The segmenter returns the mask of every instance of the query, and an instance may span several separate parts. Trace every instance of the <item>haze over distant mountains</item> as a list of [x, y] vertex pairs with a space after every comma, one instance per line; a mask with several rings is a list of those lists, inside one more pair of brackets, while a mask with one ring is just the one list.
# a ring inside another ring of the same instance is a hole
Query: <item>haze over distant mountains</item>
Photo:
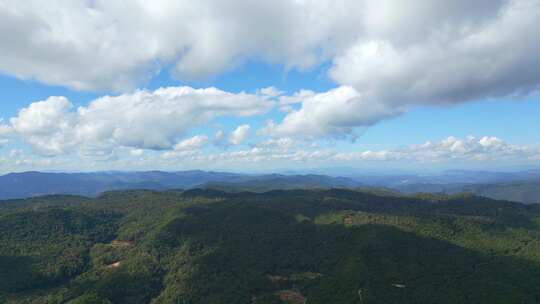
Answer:
[[0, 199], [11, 199], [53, 194], [65, 194], [95, 196], [103, 192], [113, 190], [140, 189], [159, 190], [201, 188], [208, 188], [234, 192], [247, 191], [258, 192], [280, 189], [348, 188], [373, 188], [396, 191], [406, 194], [421, 192], [436, 193], [451, 193], [468, 192], [496, 199], [516, 201], [526, 203], [540, 203], [540, 170], [513, 172], [463, 171], [457, 170], [425, 175], [413, 174], [349, 174], [340, 177], [317, 174], [260, 174], [256, 175], [235, 173], [192, 170], [192, 171], [167, 172], [159, 171], [129, 172], [54, 173], [32, 172], [12, 173], [0, 176]]

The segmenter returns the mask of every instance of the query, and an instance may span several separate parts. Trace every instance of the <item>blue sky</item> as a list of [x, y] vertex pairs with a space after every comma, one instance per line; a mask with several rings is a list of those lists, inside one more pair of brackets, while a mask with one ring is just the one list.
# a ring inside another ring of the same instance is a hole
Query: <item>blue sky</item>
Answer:
[[[537, 96], [531, 96], [520, 100], [505, 98], [494, 100], [481, 100], [452, 106], [434, 107], [419, 107], [399, 117], [381, 123], [366, 129], [356, 143], [345, 142], [346, 146], [352, 149], [356, 147], [391, 148], [444, 138], [450, 135], [459, 137], [487, 135], [496, 136], [516, 144], [540, 143], [540, 103]], [[261, 63], [248, 63], [238, 68], [208, 80], [195, 82], [184, 82], [171, 78], [167, 72], [160, 73], [146, 85], [141, 87], [151, 90], [169, 86], [188, 85], [195, 87], [206, 87], [213, 86], [231, 92], [238, 92], [242, 91], [253, 92], [261, 88], [273, 86], [290, 94], [302, 89], [307, 89], [319, 92], [323, 92], [337, 86], [327, 76], [323, 67], [307, 71], [285, 71], [283, 67]], [[29, 80], [22, 80], [6, 75], [0, 76], [1, 98], [0, 111], [4, 120], [16, 115], [19, 110], [33, 102], [55, 95], [67, 96], [76, 106], [84, 105], [103, 94], [114, 94], [114, 92], [95, 92], [79, 91], [59, 86], [52, 86]], [[230, 126], [235, 126], [236, 120], [225, 119], [224, 123]], [[257, 117], [245, 120], [260, 124], [260, 119]], [[399, 130], [399, 136], [396, 136], [395, 130]]]
[[[25, 33], [0, 43], [0, 171], [47, 170], [83, 171], [104, 170], [177, 170], [198, 168], [240, 171], [271, 171], [339, 167], [423, 170], [454, 168], [507, 169], [539, 166], [540, 158], [540, 104], [539, 100], [540, 66], [535, 54], [540, 50], [540, 38], [532, 34], [529, 41], [517, 41], [516, 34], [535, 33], [533, 26], [540, 8], [538, 0], [484, 2], [472, 11], [460, 0], [446, 10], [433, 10], [431, 1], [420, 2], [421, 10], [405, 5], [385, 6], [383, 1], [343, 1], [349, 10], [334, 12], [330, 2], [302, 3], [281, 0], [271, 8], [261, 1], [238, 11], [210, 1], [202, 1], [199, 8], [188, 2], [162, 1], [147, 8], [138, 21], [129, 17], [146, 4], [138, 4], [119, 10], [114, 4], [98, 1], [90, 8], [85, 1], [54, 5], [44, 10], [36, 3], [6, 5], [0, 16], [12, 22], [13, 31]], [[233, 1], [231, 7], [241, 8], [246, 3]], [[435, 30], [426, 33], [426, 26]]]

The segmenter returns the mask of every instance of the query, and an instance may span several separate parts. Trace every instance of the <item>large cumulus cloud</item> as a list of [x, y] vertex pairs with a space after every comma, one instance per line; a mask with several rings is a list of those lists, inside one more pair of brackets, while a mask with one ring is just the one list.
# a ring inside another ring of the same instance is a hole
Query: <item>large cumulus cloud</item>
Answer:
[[[504, 97], [519, 98], [538, 91], [540, 83], [540, 61], [535, 58], [540, 52], [540, 38], [536, 24], [540, 17], [540, 0], [515, 0], [511, 1], [444, 1], [418, 1], [412, 2], [378, 1], [366, 1], [367, 9], [363, 24], [364, 31], [358, 40], [342, 50], [333, 57], [329, 76], [342, 87], [318, 96], [326, 96], [327, 102], [307, 96], [302, 100], [300, 108], [289, 113], [280, 124], [272, 126], [277, 134], [298, 129], [301, 124], [305, 127], [309, 124], [315, 127], [308, 130], [329, 136], [343, 135], [351, 132], [351, 127], [369, 125], [405, 111], [413, 105], [444, 105]], [[329, 93], [353, 90], [357, 93], [346, 98], [342, 96], [336, 100], [329, 100]]]
[[92, 101], [89, 105], [76, 108], [64, 97], [51, 97], [46, 100], [35, 102], [19, 111], [18, 115], [10, 119], [10, 129], [23, 140], [30, 144], [38, 154], [51, 156], [69, 153], [75, 149], [87, 154], [107, 152], [117, 147], [126, 147], [158, 150], [171, 148], [192, 128], [215, 118], [227, 116], [240, 117], [264, 113], [273, 105], [266, 95], [239, 93], [234, 94], [214, 88], [196, 89], [189, 87], [169, 87], [151, 91], [137, 91], [133, 93], [114, 96], [106, 96]]
[[349, 13], [354, 11], [359, 16], [361, 10], [350, 10], [348, 1], [258, 1], [244, 0], [222, 1], [205, 0], [197, 1], [182, 0], [132, 1], [81, 0], [71, 1], [15, 1], [1, 0], [0, 5], [0, 70], [21, 78], [32, 78], [46, 83], [65, 85], [77, 89], [103, 89], [126, 90], [151, 77], [164, 66], [173, 64], [173, 73], [181, 78], [199, 78], [215, 74], [251, 58], [261, 59], [301, 68], [312, 66], [333, 49], [350, 41], [357, 34], [345, 30], [354, 25], [356, 17]]
[[[540, 17], [540, 0], [424, 0], [412, 1], [372, 0], [292, 0], [258, 1], [247, 0], [155, 1], [14, 1], [0, 0], [0, 72], [18, 77], [85, 90], [127, 91], [151, 78], [164, 68], [170, 67], [176, 78], [189, 79], [214, 75], [249, 60], [261, 60], [299, 69], [329, 64], [328, 75], [338, 87], [328, 92], [298, 92], [296, 106], [283, 108], [287, 111], [284, 119], [271, 122], [265, 131], [276, 136], [325, 137], [344, 137], [354, 132], [354, 128], [369, 125], [404, 112], [414, 105], [445, 105], [492, 98], [525, 96], [538, 90], [540, 82], [540, 38], [536, 25]], [[114, 126], [115, 133], [109, 134], [96, 125], [79, 131], [89, 138], [111, 136], [117, 143], [148, 147], [170, 146], [170, 133], [135, 139], [122, 127]], [[99, 101], [85, 111], [76, 111], [76, 121], [100, 112]], [[31, 135], [30, 141], [39, 146], [40, 137]], [[65, 149], [58, 145], [54, 150]]]

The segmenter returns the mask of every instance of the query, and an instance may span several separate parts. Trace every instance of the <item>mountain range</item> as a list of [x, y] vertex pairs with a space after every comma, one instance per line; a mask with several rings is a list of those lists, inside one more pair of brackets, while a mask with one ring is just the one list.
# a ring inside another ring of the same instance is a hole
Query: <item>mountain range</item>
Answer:
[[94, 197], [106, 191], [136, 189], [161, 190], [203, 188], [234, 192], [250, 191], [261, 192], [279, 189], [321, 189], [340, 188], [385, 191], [395, 191], [405, 194], [410, 194], [422, 192], [451, 194], [463, 192], [468, 192], [495, 199], [516, 201], [526, 203], [540, 203], [540, 170], [532, 170], [516, 172], [448, 171], [436, 174], [385, 174], [378, 175], [357, 173], [344, 176], [333, 176], [318, 174], [248, 174], [192, 170], [190, 171], [167, 172], [161, 171], [125, 172], [55, 173], [49, 172], [30, 172], [12, 173], [0, 176], [0, 200], [22, 198], [56, 194], [80, 195]]

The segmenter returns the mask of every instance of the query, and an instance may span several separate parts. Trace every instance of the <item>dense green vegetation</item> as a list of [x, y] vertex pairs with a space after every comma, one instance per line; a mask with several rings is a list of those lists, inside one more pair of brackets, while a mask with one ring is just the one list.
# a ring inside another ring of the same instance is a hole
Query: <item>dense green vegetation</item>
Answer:
[[274, 303], [394, 303], [540, 303], [540, 206], [498, 201], [467, 195], [446, 196], [428, 195], [400, 197], [394, 194], [341, 190], [285, 190], [256, 193], [243, 192], [235, 193], [196, 189], [183, 192], [126, 191], [106, 193], [95, 199], [76, 197], [54, 196], [0, 204], [0, 302], [17, 303]]

